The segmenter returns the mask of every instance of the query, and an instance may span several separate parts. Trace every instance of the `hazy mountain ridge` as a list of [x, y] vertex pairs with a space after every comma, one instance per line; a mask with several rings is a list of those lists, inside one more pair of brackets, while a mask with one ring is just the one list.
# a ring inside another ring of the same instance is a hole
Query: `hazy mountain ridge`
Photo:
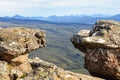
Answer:
[[88, 15], [90, 16], [86, 15], [77, 15], [73, 16], [75, 15], [65, 16], [57, 16], [55, 15], [47, 17], [41, 17], [43, 16], [35, 17], [26, 17], [18, 15], [17, 15], [10, 17], [8, 16], [4, 18], [7, 18], [19, 19], [23, 19], [38, 20], [42, 20], [51, 22], [60, 23], [78, 23], [87, 24], [91, 24], [95, 23], [96, 20], [103, 19], [107, 20], [107, 19], [120, 21], [120, 14], [112, 15], [113, 16], [101, 14], [95, 14], [93, 15]]

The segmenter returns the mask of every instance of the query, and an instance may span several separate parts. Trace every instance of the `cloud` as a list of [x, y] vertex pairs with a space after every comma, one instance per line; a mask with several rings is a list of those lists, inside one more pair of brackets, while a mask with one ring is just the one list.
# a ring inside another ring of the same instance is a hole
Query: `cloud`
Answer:
[[0, 15], [7, 14], [18, 14], [16, 13], [21, 14], [21, 12], [24, 16], [24, 14], [28, 15], [32, 15], [32, 14], [34, 15], [33, 11], [34, 13], [35, 11], [37, 15], [49, 15], [53, 14], [60, 15], [61, 12], [61, 15], [68, 14], [68, 15], [71, 14], [82, 14], [89, 13], [87, 14], [98, 13], [112, 13], [110, 14], [118, 13], [120, 7], [119, 2], [120, 4], [120, 0], [90, 0], [92, 1], [88, 0], [0, 0], [0, 13], [1, 11]]
[[18, 8], [31, 7], [78, 7], [91, 6], [95, 5], [98, 6], [96, 5], [101, 6], [106, 6], [105, 4], [109, 4], [111, 5], [107, 5], [108, 6], [113, 5], [111, 4], [116, 3], [120, 2], [119, 0], [92, 0], [90, 3], [90, 0], [18, 0], [20, 1], [16, 0], [3, 0], [1, 1], [0, 2], [0, 7], [7, 7], [5, 8], [10, 7]]
[[[116, 4], [120, 3], [120, 0], [91, 0], [93, 1], [87, 0], [41, 0], [37, 2], [36, 1], [38, 0], [34, 1], [32, 0], [32, 1], [37, 3], [35, 4], [41, 4], [42, 6], [43, 7], [78, 7], [91, 6], [102, 6], [100, 7], [105, 6], [110, 6], [114, 7], [113, 4], [114, 2], [114, 4], [118, 3]], [[43, 6], [42, 4], [43, 2], [44, 4]]]

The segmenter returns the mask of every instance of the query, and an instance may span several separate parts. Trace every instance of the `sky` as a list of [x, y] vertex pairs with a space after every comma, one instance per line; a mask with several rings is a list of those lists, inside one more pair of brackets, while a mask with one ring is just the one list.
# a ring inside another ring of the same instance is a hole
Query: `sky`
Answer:
[[85, 15], [102, 14], [110, 15], [119, 14], [120, 12], [120, 0], [0, 0], [0, 16], [12, 16], [18, 14], [24, 16], [43, 16], [45, 17], [53, 15], [61, 16], [70, 15]]

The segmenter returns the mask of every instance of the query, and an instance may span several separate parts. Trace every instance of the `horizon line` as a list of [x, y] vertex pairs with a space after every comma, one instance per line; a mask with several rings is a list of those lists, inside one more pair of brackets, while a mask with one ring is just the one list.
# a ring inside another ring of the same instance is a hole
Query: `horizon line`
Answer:
[[57, 15], [53, 14], [55, 15], [42, 16], [44, 15], [35, 16], [35, 15], [28, 16], [20, 14], [8, 15], [0, 16], [1, 17], [12, 17], [16, 16], [27, 17], [49, 17], [54, 16], [58, 17], [71, 16], [92, 16], [99, 15], [103, 16], [101, 15], [106, 16], [112, 16], [120, 14], [120, 13], [114, 14], [103, 14], [99, 13], [97, 14], [78, 14], [80, 15], [76, 14], [64, 15], [61, 16]]

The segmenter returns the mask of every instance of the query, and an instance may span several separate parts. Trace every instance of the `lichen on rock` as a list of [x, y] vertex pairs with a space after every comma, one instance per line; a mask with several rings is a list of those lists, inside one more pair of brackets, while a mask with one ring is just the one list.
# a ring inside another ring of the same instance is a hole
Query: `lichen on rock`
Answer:
[[[0, 59], [1, 59], [7, 60], [7, 58], [9, 59], [8, 62], [11, 58], [12, 59], [20, 55], [24, 54], [28, 53], [27, 54], [33, 50], [37, 49], [41, 47], [44, 47], [46, 42], [45, 41], [44, 37], [46, 36], [45, 32], [43, 31], [41, 31], [36, 29], [32, 29], [26, 28], [19, 27], [15, 28], [0, 28]], [[9, 58], [8, 56], [9, 54]]]
[[[2, 72], [1, 76], [3, 74], [4, 74], [3, 70], [7, 69], [6, 70], [10, 72], [6, 73], [11, 80], [15, 80], [15, 77], [17, 80], [17, 78], [22, 76], [23, 74], [28, 73], [33, 70], [32, 69], [32, 68], [29, 62], [28, 54], [32, 51], [39, 48], [45, 47], [45, 43], [46, 43], [45, 39], [46, 35], [44, 31], [35, 29], [25, 28], [19, 27], [16, 27], [12, 28], [0, 28], [0, 58], [1, 62], [0, 65], [5, 66], [4, 67], [4, 69], [0, 66], [0, 72]], [[1, 63], [6, 63], [6, 65], [4, 64]], [[5, 80], [7, 80], [6, 78]]]

